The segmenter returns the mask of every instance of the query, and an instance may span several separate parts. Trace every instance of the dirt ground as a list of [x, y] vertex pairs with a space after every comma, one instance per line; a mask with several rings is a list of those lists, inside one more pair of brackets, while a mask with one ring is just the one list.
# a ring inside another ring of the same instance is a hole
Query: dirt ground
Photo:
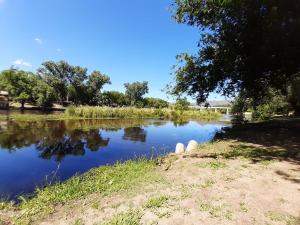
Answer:
[[189, 154], [177, 155], [172, 155], [162, 161], [155, 172], [163, 181], [144, 186], [143, 184], [126, 193], [119, 193], [113, 196], [103, 197], [92, 195], [85, 199], [57, 207], [56, 212], [42, 221], [38, 221], [34, 224], [50, 225], [57, 224], [91, 225], [98, 224], [114, 224], [118, 225], [133, 224], [189, 225], [206, 224], [211, 225], [224, 224], [293, 225], [300, 225], [300, 122], [289, 122], [283, 123], [245, 126], [241, 128], [220, 136], [216, 142], [199, 146], [199, 149]]

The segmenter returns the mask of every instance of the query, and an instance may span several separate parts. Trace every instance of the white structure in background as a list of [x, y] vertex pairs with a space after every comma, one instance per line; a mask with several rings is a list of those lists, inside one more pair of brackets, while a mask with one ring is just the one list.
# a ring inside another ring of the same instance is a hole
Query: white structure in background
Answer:
[[219, 110], [226, 110], [226, 115], [229, 115], [231, 112], [231, 103], [229, 101], [223, 100], [219, 100], [221, 101], [208, 101], [209, 105], [207, 106], [203, 105], [205, 104], [200, 105], [194, 104], [191, 105], [190, 108], [199, 109], [200, 111], [203, 110], [214, 110], [216, 113]]

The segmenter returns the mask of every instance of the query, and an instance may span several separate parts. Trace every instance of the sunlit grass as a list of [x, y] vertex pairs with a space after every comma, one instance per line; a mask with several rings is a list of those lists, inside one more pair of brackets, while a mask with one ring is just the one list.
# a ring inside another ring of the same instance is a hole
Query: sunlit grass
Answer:
[[165, 195], [162, 195], [158, 196], [152, 197], [145, 203], [145, 207], [148, 208], [159, 208], [165, 205], [169, 199], [169, 197]]
[[209, 202], [201, 201], [198, 202], [198, 207], [200, 211], [207, 212], [213, 217], [223, 217], [230, 220], [232, 218], [232, 214], [231, 211], [227, 210], [225, 206], [226, 205], [216, 205]]
[[227, 166], [226, 163], [220, 160], [210, 160], [212, 161], [199, 163], [196, 165], [202, 168], [209, 168], [215, 170], [221, 169], [226, 167]]
[[130, 119], [145, 119], [149, 118], [158, 119], [170, 119], [174, 120], [183, 119], [194, 119], [215, 120], [221, 118], [221, 114], [217, 112], [205, 111], [194, 110], [178, 111], [170, 109], [152, 109], [146, 108], [124, 107], [117, 108], [107, 107], [78, 106], [80, 107], [68, 107], [64, 113], [50, 114], [21, 114], [15, 113], [4, 115], [0, 115], [0, 120], [32, 121], [49, 120], [57, 120], [80, 119], [109, 119], [115, 118], [122, 119], [126, 118]]
[[177, 111], [169, 109], [149, 109], [145, 108], [123, 107], [119, 108], [103, 107], [98, 107], [83, 106], [79, 107], [69, 107], [65, 112], [66, 117], [95, 118], [156, 118], [167, 119], [190, 118], [214, 119], [220, 118], [221, 114], [216, 112], [193, 110], [181, 111]]
[[34, 220], [39, 219], [55, 211], [55, 207], [56, 205], [68, 203], [72, 200], [77, 200], [83, 198], [92, 193], [99, 193], [104, 196], [113, 193], [121, 191], [128, 190], [138, 183], [146, 183], [155, 180], [157, 177], [152, 173], [155, 166], [155, 162], [151, 160], [140, 159], [135, 161], [128, 161], [124, 163], [118, 163], [113, 166], [104, 166], [90, 170], [90, 171], [82, 175], [73, 177], [65, 182], [55, 184], [51, 186], [41, 189], [37, 189], [34, 197], [30, 199], [21, 198], [20, 208], [23, 212], [20, 217], [16, 219], [16, 224], [27, 224]]
[[108, 221], [103, 223], [99, 223], [99, 225], [139, 225], [141, 224], [140, 221], [143, 214], [140, 210], [136, 209], [132, 209], [127, 212], [117, 214], [114, 216]]

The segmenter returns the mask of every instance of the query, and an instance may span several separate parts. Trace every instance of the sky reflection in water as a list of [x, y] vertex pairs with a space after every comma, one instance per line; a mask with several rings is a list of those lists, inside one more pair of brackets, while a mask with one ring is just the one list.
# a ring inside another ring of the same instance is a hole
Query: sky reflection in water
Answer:
[[199, 142], [206, 142], [212, 139], [217, 131], [219, 131], [227, 124], [216, 122], [205, 122], [193, 121], [177, 122], [153, 120], [118, 120], [84, 120], [50, 121], [26, 122], [4, 121], [0, 122], [0, 196], [12, 198], [18, 194], [32, 192], [37, 185], [42, 185], [46, 180], [51, 181], [54, 175], [56, 180], [64, 180], [75, 174], [84, 172], [94, 167], [101, 165], [112, 164], [118, 161], [122, 161], [143, 156], [149, 157], [167, 153], [173, 151], [177, 142], [182, 142], [186, 145], [189, 140], [193, 139]]

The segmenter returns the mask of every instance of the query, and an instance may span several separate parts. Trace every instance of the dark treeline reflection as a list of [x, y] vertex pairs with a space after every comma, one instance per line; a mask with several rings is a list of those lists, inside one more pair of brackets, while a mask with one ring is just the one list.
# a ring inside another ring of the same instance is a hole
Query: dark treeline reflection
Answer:
[[137, 141], [141, 142], [145, 142], [146, 140], [146, 131], [140, 127], [127, 127], [129, 128], [124, 128], [124, 133], [123, 138], [124, 140], [128, 140], [137, 142]]
[[101, 131], [108, 131], [113, 132], [123, 129], [123, 139], [138, 142], [146, 142], [146, 132], [142, 127], [151, 124], [157, 126], [165, 125], [166, 121], [121, 120], [66, 120], [64, 121], [36, 121], [32, 122], [10, 121], [2, 121], [0, 125], [0, 148], [3, 150], [7, 150], [13, 152], [28, 146], [35, 145], [40, 157], [44, 159], [54, 159], [60, 162], [66, 155], [84, 155], [87, 150], [92, 151], [97, 151], [109, 144], [110, 139], [102, 137]]

